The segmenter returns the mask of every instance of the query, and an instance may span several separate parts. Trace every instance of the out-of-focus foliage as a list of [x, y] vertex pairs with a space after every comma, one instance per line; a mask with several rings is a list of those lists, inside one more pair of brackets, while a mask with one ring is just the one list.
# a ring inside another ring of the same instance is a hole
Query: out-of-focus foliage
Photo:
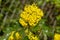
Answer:
[[56, 7], [60, 7], [60, 0], [52, 0], [52, 3], [56, 5]]
[[57, 21], [56, 32], [59, 33], [60, 33], [60, 15], [59, 15], [56, 17]]
[[60, 26], [60, 15], [59, 15], [56, 17], [57, 21], [57, 25]]

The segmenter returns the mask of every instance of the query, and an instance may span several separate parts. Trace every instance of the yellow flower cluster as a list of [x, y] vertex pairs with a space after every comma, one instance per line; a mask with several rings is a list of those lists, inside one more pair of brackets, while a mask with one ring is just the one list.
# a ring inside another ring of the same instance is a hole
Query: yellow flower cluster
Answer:
[[27, 30], [29, 29], [25, 30], [25, 32], [27, 35], [29, 39], [30, 40], [39, 40], [39, 38], [31, 32], [29, 31]]
[[19, 23], [23, 26], [29, 26], [27, 25], [31, 26], [35, 26], [39, 21], [43, 15], [43, 11], [36, 6], [36, 4], [31, 4], [33, 5], [27, 5], [24, 7], [24, 11], [21, 12], [20, 17], [22, 18], [19, 19]]
[[57, 34], [57, 32], [54, 36], [54, 40], [60, 40], [60, 34]]
[[[12, 31], [8, 39], [9, 40], [20, 40], [21, 38], [20, 34], [17, 32], [15, 33], [15, 31]], [[13, 35], [15, 34], [15, 36]]]
[[11, 32], [11, 34], [9, 38], [7, 39], [10, 40], [14, 40], [14, 39], [13, 35], [15, 31]]
[[21, 40], [21, 35], [17, 32], [15, 33], [16, 39], [17, 40]]

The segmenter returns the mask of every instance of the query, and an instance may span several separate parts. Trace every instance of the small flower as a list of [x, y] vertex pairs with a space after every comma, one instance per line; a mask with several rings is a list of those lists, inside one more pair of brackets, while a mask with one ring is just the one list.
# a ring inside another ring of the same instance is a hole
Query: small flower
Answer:
[[39, 38], [27, 29], [26, 28], [25, 32], [27, 35], [29, 39], [30, 40], [39, 40]]
[[15, 33], [16, 39], [17, 40], [21, 39], [21, 35], [17, 32]]
[[57, 32], [54, 36], [54, 40], [60, 40], [60, 34], [57, 34]]
[[9, 40], [15, 40], [13, 36], [15, 32], [16, 31], [13, 31], [9, 34], [11, 34], [8, 39]]
[[37, 36], [30, 32], [28, 36], [29, 39], [32, 40], [39, 40], [39, 38]]
[[27, 24], [21, 17], [19, 20], [20, 24], [23, 24], [21, 25], [26, 27], [27, 25]]
[[15, 40], [13, 36], [11, 36], [7, 39], [10, 40]]
[[21, 40], [21, 36], [18, 32], [14, 31], [13, 30], [10, 34], [9, 38], [7, 39], [10, 40]]
[[[19, 23], [23, 26], [36, 26], [39, 21], [40, 20], [41, 20], [42, 15], [43, 17], [43, 11], [36, 6], [36, 4], [31, 4], [33, 5], [27, 5], [24, 7], [24, 11], [21, 12], [20, 17], [21, 17], [19, 21]], [[21, 20], [22, 20], [22, 21], [21, 22]]]

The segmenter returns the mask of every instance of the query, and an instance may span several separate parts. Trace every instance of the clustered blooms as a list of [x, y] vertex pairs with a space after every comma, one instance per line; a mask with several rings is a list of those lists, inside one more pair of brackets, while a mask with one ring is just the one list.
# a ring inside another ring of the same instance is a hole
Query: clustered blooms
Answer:
[[26, 28], [25, 32], [27, 35], [29, 39], [30, 40], [39, 40], [38, 36], [35, 35], [27, 29]]
[[[21, 39], [21, 35], [17, 32], [15, 34], [15, 31], [12, 31], [10, 34], [9, 38], [7, 39], [10, 40], [20, 40]], [[14, 37], [14, 35], [15, 35], [15, 36]]]
[[[31, 4], [33, 5], [27, 5], [24, 7], [24, 11], [22, 11], [22, 14], [21, 12], [19, 22], [23, 27], [32, 26], [36, 26], [40, 19], [41, 21], [41, 17], [43, 16], [43, 14], [42, 10], [38, 8], [35, 4]], [[21, 40], [21, 36], [18, 32], [14, 31], [12, 31], [8, 39], [9, 40]], [[39, 40], [39, 37], [38, 36], [33, 34], [30, 30], [26, 29], [25, 31], [26, 35], [29, 39], [30, 40]], [[60, 40], [60, 34], [57, 34], [57, 32], [54, 36], [54, 40]], [[15, 35], [15, 36], [14, 37], [14, 35]]]
[[19, 22], [21, 25], [25, 27], [30, 26], [36, 26], [39, 21], [43, 15], [43, 14], [42, 10], [37, 7], [36, 4], [31, 4], [33, 5], [27, 5], [24, 7], [24, 11], [21, 12]]
[[60, 34], [55, 33], [54, 38], [54, 40], [60, 40]]

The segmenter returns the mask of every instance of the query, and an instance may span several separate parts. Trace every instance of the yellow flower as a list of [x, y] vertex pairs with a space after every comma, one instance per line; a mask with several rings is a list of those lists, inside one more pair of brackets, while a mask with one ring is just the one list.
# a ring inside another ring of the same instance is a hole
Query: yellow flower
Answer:
[[29, 39], [32, 40], [39, 40], [37, 36], [30, 32], [28, 36]]
[[30, 40], [39, 40], [39, 38], [27, 29], [26, 28], [25, 32], [27, 35], [29, 39]]
[[24, 7], [24, 11], [21, 12], [20, 17], [21, 17], [19, 21], [19, 23], [23, 26], [36, 26], [39, 21], [40, 20], [41, 20], [42, 15], [43, 17], [43, 11], [36, 6], [36, 4], [31, 4], [33, 5], [27, 5]]
[[[21, 40], [21, 36], [18, 32], [14, 31], [13, 30], [10, 34], [9, 38], [7, 39], [10, 40]], [[15, 34], [15, 32], [16, 32], [16, 33]]]
[[19, 20], [20, 24], [23, 24], [21, 25], [26, 27], [27, 25], [27, 24], [21, 17]]
[[39, 38], [35, 35], [33, 33], [29, 32], [28, 38], [31, 40], [39, 40]]
[[8, 40], [15, 40], [13, 36], [10, 36]]
[[10, 40], [15, 40], [13, 36], [13, 35], [15, 31], [13, 31], [9, 34], [11, 34], [9, 38], [7, 39]]
[[54, 40], [60, 40], [60, 34], [57, 34], [57, 32], [54, 36]]
[[16, 39], [17, 40], [21, 39], [21, 35], [17, 32], [15, 33]]
[[37, 36], [31, 36], [30, 40], [39, 40]]

